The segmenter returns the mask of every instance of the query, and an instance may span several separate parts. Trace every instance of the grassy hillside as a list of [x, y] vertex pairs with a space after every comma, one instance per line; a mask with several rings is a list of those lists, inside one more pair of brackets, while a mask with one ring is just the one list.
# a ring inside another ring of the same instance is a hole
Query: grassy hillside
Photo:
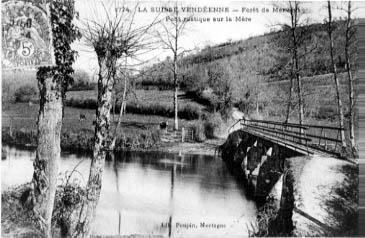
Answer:
[[[243, 40], [206, 47], [199, 52], [180, 59], [179, 78], [180, 88], [197, 101], [202, 102], [223, 113], [227, 107], [234, 105], [238, 107], [247, 114], [251, 114], [257, 111], [265, 118], [284, 115], [289, 89], [289, 74], [291, 66], [289, 32], [284, 27], [283, 30]], [[331, 73], [331, 67], [327, 32], [325, 24], [317, 24], [297, 29], [299, 34], [303, 34], [303, 40], [298, 53], [300, 57], [299, 61], [300, 73], [303, 85], [304, 107], [306, 116], [313, 118], [323, 118], [334, 119], [337, 110], [334, 92], [334, 83]], [[141, 88], [155, 86], [161, 89], [172, 88], [172, 75], [167, 65], [172, 63], [170, 57], [164, 61], [144, 69], [139, 78], [137, 84]], [[345, 70], [343, 22], [337, 22], [334, 34], [335, 44], [335, 58], [342, 87], [341, 91], [346, 113], [348, 96]], [[296, 108], [298, 99], [294, 98], [293, 112]], [[356, 51], [356, 47], [352, 44], [351, 51]]]
[[[267, 81], [280, 81], [286, 79], [283, 70], [287, 66], [289, 59], [289, 52], [288, 47], [290, 43], [288, 39], [286, 31], [279, 31], [238, 41], [228, 42], [213, 46], [209, 46], [203, 49], [199, 52], [185, 57], [180, 60], [180, 66], [182, 70], [180, 77], [181, 86], [190, 89], [189, 82], [186, 81], [190, 74], [197, 74], [196, 71], [203, 70], [214, 64], [225, 65], [230, 62], [238, 60], [246, 67], [246, 71], [252, 73], [264, 76]], [[326, 25], [320, 24], [315, 24], [307, 28], [298, 30], [298, 32], [305, 32], [305, 37], [299, 51], [302, 70], [302, 77], [325, 74], [330, 72], [330, 60], [328, 48], [328, 38], [326, 30]], [[168, 57], [166, 60], [145, 69], [139, 80], [140, 86], [155, 85], [159, 85], [162, 87], [164, 84], [172, 86], [171, 74], [166, 65], [172, 60]], [[344, 35], [341, 27], [343, 23], [339, 21], [337, 29], [334, 33], [335, 45], [335, 56], [339, 72], [345, 72], [344, 49]], [[355, 47], [351, 47], [353, 51], [356, 51]]]

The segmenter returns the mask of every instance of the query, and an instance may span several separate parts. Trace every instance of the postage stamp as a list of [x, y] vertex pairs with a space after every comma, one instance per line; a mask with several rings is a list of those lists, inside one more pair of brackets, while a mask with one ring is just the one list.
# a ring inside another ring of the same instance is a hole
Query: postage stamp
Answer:
[[50, 1], [39, 0], [35, 1], [26, 0], [16, 1], [2, 0], [2, 65], [3, 69], [31, 68], [54, 65], [55, 61], [54, 59], [52, 39], [52, 31], [50, 19], [50, 13], [49, 9]]

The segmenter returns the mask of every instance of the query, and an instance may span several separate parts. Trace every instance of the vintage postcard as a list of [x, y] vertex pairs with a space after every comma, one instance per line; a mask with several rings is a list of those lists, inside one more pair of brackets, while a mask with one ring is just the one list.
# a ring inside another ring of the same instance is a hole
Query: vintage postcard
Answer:
[[361, 236], [359, 209], [359, 115], [358, 107], [359, 81], [359, 32], [361, 11], [365, 6], [364, 2], [348, 1], [200, 1], [74, 0], [11, 0], [2, 2], [1, 139], [1, 237], [250, 237]]

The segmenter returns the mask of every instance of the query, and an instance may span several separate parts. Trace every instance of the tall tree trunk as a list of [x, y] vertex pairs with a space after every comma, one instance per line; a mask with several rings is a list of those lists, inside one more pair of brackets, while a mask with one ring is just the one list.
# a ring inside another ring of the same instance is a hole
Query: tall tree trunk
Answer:
[[[175, 52], [174, 55], [174, 65], [173, 70], [174, 70], [173, 74], [174, 80], [174, 130], [178, 130], [179, 126], [178, 125], [178, 88], [177, 75], [178, 77], [177, 68], [178, 70], [177, 61], [177, 52]], [[175, 40], [176, 49], [177, 51], [177, 40]]]
[[117, 102], [116, 94], [114, 91], [112, 97], [113, 105], [113, 109], [112, 107], [113, 112], [112, 121], [114, 124], [115, 118], [116, 110], [115, 112], [116, 106], [116, 100]]
[[347, 63], [347, 67], [349, 90], [349, 123], [350, 135], [350, 139], [351, 147], [354, 148], [355, 146], [355, 137], [354, 132], [355, 134], [354, 123], [355, 118], [354, 111], [354, 92], [353, 79], [351, 71], [351, 66], [349, 58], [346, 59]]
[[256, 113], [258, 117], [259, 115], [259, 93], [257, 93], [256, 102]]
[[[335, 83], [336, 96], [338, 108], [339, 124], [340, 128], [344, 129], [344, 119], [342, 102], [340, 93], [339, 88], [339, 81], [337, 75], [337, 71], [336, 64], [334, 60], [334, 44], [332, 34], [333, 29], [332, 28], [332, 14], [330, 1], [328, 1], [328, 13], [329, 17], [328, 22], [328, 32], [330, 43], [330, 50], [331, 64], [333, 76]], [[344, 130], [341, 130], [341, 135], [342, 147], [346, 147], [346, 143], [345, 134]]]
[[36, 157], [33, 163], [34, 171], [32, 180], [34, 211], [36, 215], [40, 220], [42, 229], [46, 237], [52, 237], [51, 230], [51, 222], [55, 196], [60, 154], [60, 139], [62, 123], [62, 87], [60, 82], [52, 77], [47, 77], [44, 79], [39, 79], [38, 84], [40, 95], [40, 105], [38, 119], [38, 127], [37, 144]]
[[122, 117], [125, 112], [126, 105], [126, 101], [127, 85], [127, 80], [128, 80], [126, 72], [125, 71], [124, 82], [124, 86], [122, 98], [122, 103], [120, 107], [120, 110], [117, 124], [114, 130], [114, 133], [112, 142], [110, 148], [110, 150], [114, 150], [115, 146], [115, 144], [117, 137], [117, 132], [119, 127], [120, 127], [122, 119]]
[[288, 99], [287, 106], [286, 114], [285, 123], [288, 123], [289, 122], [290, 112], [291, 107], [292, 103], [291, 101], [292, 101], [293, 85], [293, 59], [292, 62], [290, 73], [290, 86]]
[[[299, 71], [298, 59], [297, 59], [295, 61], [296, 78], [297, 84], [298, 103], [299, 109], [299, 124], [301, 125], [303, 124], [304, 116], [303, 103], [303, 99], [301, 91], [302, 87], [301, 82]], [[301, 133], [303, 133], [303, 131], [301, 128]], [[297, 58], [297, 55], [296, 57]]]
[[346, 24], [346, 38], [345, 47], [346, 67], [348, 76], [349, 94], [349, 115], [350, 121], [349, 119], [350, 139], [351, 147], [354, 148], [355, 146], [354, 124], [354, 92], [353, 79], [351, 71], [350, 53], [349, 52], [351, 33], [350, 34], [351, 26], [351, 13], [352, 9], [351, 5], [351, 1], [348, 1], [348, 5], [347, 14], [348, 14]]
[[287, 122], [288, 124], [289, 120], [291, 105], [292, 96], [293, 88], [293, 80], [294, 79], [290, 78], [290, 86], [288, 99], [287, 106], [285, 121], [286, 124]]
[[75, 235], [72, 237], [90, 237], [93, 220], [95, 216], [96, 208], [100, 196], [103, 172], [106, 154], [106, 150], [110, 149], [110, 138], [109, 134], [110, 120], [110, 112], [112, 104], [112, 91], [114, 83], [114, 78], [116, 70], [116, 60], [111, 53], [105, 55], [107, 56], [98, 58], [100, 70], [99, 72], [98, 87], [98, 105], [96, 118], [95, 135], [95, 140], [89, 177], [86, 189], [86, 199], [81, 209], [78, 223], [76, 227]]
[[[300, 4], [296, 1], [294, 1], [294, 8], [289, 1], [290, 7], [291, 21], [292, 43], [292, 50], [293, 62], [294, 60], [293, 65], [295, 72], [294, 72], [297, 83], [298, 104], [299, 108], [299, 124], [302, 126], [304, 117], [303, 119], [304, 114], [303, 109], [303, 100], [301, 91], [302, 87], [300, 77], [299, 59], [298, 54], [298, 41], [296, 32], [297, 28], [298, 20], [298, 10], [299, 12], [298, 4]], [[303, 129], [300, 129], [300, 132], [303, 133]]]

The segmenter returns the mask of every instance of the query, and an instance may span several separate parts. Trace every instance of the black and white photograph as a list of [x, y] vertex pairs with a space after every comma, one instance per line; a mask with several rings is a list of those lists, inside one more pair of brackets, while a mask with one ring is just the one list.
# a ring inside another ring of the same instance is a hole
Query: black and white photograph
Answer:
[[361, 237], [359, 211], [359, 163], [359, 96], [360, 22], [365, 9], [365, 1], [331, 1], [175, 0], [1, 0], [1, 159], [1, 237], [38, 238], [85, 238], [118, 237], [123, 238], [322, 237]]

